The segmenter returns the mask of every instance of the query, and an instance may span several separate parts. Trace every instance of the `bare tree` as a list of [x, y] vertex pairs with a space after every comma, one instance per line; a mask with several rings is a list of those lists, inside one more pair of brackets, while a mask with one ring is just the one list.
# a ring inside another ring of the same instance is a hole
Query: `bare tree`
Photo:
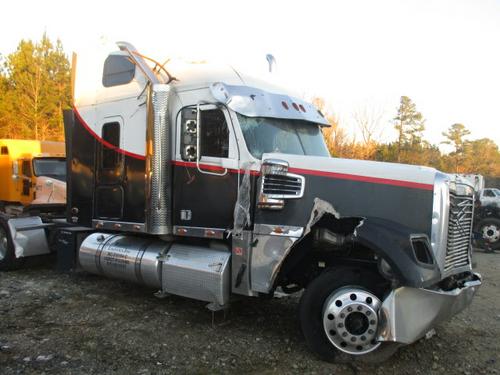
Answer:
[[383, 109], [370, 106], [366, 105], [355, 110], [352, 116], [355, 122], [361, 133], [362, 138], [364, 144], [369, 144], [377, 140], [381, 136], [382, 132], [381, 125], [383, 117], [385, 113]]
[[360, 131], [363, 143], [363, 147], [364, 151], [362, 157], [364, 159], [371, 159], [376, 149], [376, 144], [382, 133], [381, 125], [384, 114], [384, 110], [373, 106], [363, 105], [365, 106], [360, 107], [353, 112], [352, 116], [356, 125]]

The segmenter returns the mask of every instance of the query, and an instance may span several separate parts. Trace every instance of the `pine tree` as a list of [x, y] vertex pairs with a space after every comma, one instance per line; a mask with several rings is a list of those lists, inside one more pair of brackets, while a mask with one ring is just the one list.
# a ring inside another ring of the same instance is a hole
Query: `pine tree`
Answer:
[[406, 96], [401, 96], [400, 103], [397, 115], [394, 119], [395, 124], [395, 128], [398, 132], [398, 138], [397, 142], [398, 146], [397, 153], [397, 161], [400, 162], [402, 158], [403, 151], [411, 151], [412, 148], [419, 148], [416, 146], [421, 146], [423, 136], [423, 132], [425, 129], [425, 121], [422, 114], [416, 110], [416, 106], [410, 98]]
[[27, 138], [43, 140], [48, 139], [61, 140], [63, 137], [62, 110], [68, 107], [70, 102], [70, 73], [69, 62], [64, 54], [61, 42], [58, 40], [55, 47], [44, 33], [42, 38], [38, 43], [22, 40], [19, 44], [16, 51], [8, 56], [4, 65], [6, 72], [4, 76], [7, 81], [7, 89], [3, 99], [3, 106], [8, 110], [3, 110], [9, 123], [10, 138]]
[[465, 149], [465, 142], [464, 138], [471, 133], [464, 125], [459, 123], [455, 123], [448, 128], [447, 132], [443, 132], [442, 135], [447, 139], [441, 143], [451, 145], [454, 147], [454, 151], [449, 155], [453, 158], [454, 164], [454, 171], [459, 174], [459, 167], [463, 161]]

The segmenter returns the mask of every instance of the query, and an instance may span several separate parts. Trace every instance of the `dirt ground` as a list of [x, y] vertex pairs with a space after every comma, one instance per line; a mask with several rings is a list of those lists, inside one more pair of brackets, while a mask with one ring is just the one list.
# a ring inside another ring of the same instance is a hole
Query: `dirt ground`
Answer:
[[216, 313], [212, 324], [212, 314], [204, 308], [204, 303], [178, 297], [156, 298], [151, 291], [142, 287], [81, 272], [66, 274], [56, 273], [47, 258], [27, 269], [0, 274], [0, 374], [162, 374], [179, 373], [198, 374], [217, 373], [383, 374], [500, 374], [500, 253], [488, 254], [476, 252], [477, 270], [483, 275], [483, 284], [471, 307], [459, 315], [438, 327], [434, 336], [401, 349], [388, 361], [381, 365], [334, 365], [320, 361], [307, 350], [299, 329], [297, 318], [297, 297], [266, 300], [250, 299], [236, 302], [226, 314]]

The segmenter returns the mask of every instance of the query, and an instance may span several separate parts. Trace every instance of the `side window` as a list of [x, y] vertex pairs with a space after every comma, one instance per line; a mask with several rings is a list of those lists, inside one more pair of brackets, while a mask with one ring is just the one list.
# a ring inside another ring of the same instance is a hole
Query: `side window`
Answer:
[[484, 196], [487, 197], [493, 197], [495, 196], [493, 192], [494, 191], [489, 190], [485, 190], [484, 192]]
[[32, 177], [31, 164], [29, 160], [24, 160], [23, 159], [21, 168], [22, 170], [22, 175], [26, 177]]
[[102, 130], [102, 139], [106, 143], [102, 145], [101, 166], [102, 169], [114, 169], [120, 164], [121, 160], [121, 155], [116, 151], [120, 146], [120, 124], [117, 122], [113, 122], [104, 124]]
[[200, 155], [203, 156], [227, 158], [229, 153], [229, 129], [224, 115], [222, 111], [218, 109], [201, 111], [200, 144]]
[[8, 155], [8, 147], [6, 146], [2, 146], [1, 149], [1, 155]]
[[131, 62], [127, 56], [119, 55], [109, 55], [106, 59], [104, 63], [102, 82], [104, 87], [110, 87], [114, 86], [123, 85], [131, 82], [135, 75], [135, 64]]

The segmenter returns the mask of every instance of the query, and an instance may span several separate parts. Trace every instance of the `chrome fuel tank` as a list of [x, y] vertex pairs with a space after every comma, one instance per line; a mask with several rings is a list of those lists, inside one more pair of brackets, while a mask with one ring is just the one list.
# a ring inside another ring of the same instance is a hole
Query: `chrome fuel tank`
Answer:
[[82, 268], [89, 272], [143, 284], [155, 288], [161, 288], [161, 262], [158, 257], [167, 251], [170, 245], [169, 243], [149, 238], [144, 238], [113, 234], [95, 233], [86, 238], [81, 245], [79, 252], [79, 261]]

